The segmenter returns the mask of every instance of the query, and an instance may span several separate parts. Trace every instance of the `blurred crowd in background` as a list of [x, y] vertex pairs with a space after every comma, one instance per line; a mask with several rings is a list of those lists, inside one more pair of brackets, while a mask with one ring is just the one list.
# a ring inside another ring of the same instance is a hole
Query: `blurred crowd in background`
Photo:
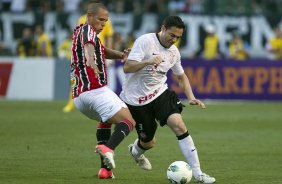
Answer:
[[[136, 38], [133, 31], [138, 29], [144, 13], [151, 13], [158, 15], [158, 24], [167, 15], [183, 13], [188, 14], [211, 15], [209, 16], [220, 15], [244, 16], [257, 15], [264, 15], [270, 23], [274, 34], [273, 38], [266, 40], [265, 48], [271, 55], [271, 59], [282, 60], [282, 34], [281, 29], [282, 21], [282, 0], [189, 0], [103, 0], [102, 2], [106, 5], [111, 13], [125, 14], [130, 13], [134, 15], [134, 23], [132, 32], [128, 35], [126, 39], [122, 37], [121, 33], [114, 30], [110, 36], [112, 41], [111, 47], [115, 49], [121, 50], [125, 48], [130, 48]], [[71, 30], [74, 28], [64, 24], [66, 15], [77, 13], [83, 16], [87, 0], [0, 0], [0, 9], [2, 14], [6, 12], [15, 13], [33, 12], [35, 18], [34, 25], [26, 27], [21, 31], [20, 36], [14, 49], [6, 48], [0, 33], [0, 55], [9, 56], [30, 57], [34, 56], [57, 57], [70, 59]], [[225, 57], [240, 60], [244, 60], [249, 58], [248, 49], [248, 44], [237, 31], [232, 32], [232, 38], [228, 46], [228, 52], [221, 52], [219, 45], [220, 35], [216, 34], [216, 30], [213, 24], [205, 27], [205, 34], [202, 46], [199, 50], [192, 54], [191, 57], [202, 57], [209, 60]], [[58, 19], [69, 31], [65, 39], [59, 43], [55, 43], [44, 30], [44, 15], [49, 12], [56, 12]], [[0, 18], [0, 27], [3, 21]], [[177, 46], [181, 48], [181, 42]]]
[[[190, 13], [217, 14], [246, 15], [261, 14], [274, 17], [277, 15], [281, 15], [282, 7], [282, 0], [213, 0], [101, 0], [108, 8], [112, 12], [120, 13], [135, 12], [137, 13], [148, 12], [160, 14], [164, 12], [175, 13], [175, 12]], [[0, 11], [6, 11], [19, 12], [30, 11], [41, 12], [56, 11], [60, 12], [63, 11], [69, 13], [80, 11], [83, 11], [84, 5], [87, 0], [0, 0]]]

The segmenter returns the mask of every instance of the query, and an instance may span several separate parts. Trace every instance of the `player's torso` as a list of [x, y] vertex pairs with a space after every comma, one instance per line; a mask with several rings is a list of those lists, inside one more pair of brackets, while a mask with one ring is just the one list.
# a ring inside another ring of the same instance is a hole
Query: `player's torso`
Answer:
[[148, 43], [144, 52], [145, 54], [143, 60], [146, 60], [158, 55], [163, 59], [163, 62], [157, 66], [152, 65], [148, 65], [143, 68], [139, 71], [133, 74], [128, 75], [127, 84], [128, 89], [127, 94], [132, 98], [129, 103], [135, 105], [139, 105], [146, 104], [154, 99], [167, 89], [167, 85], [166, 83], [167, 77], [167, 73], [175, 64], [178, 60], [177, 54], [177, 50], [173, 48], [171, 49], [167, 49], [161, 46], [157, 38], [151, 35], [153, 37], [148, 37], [149, 41], [147, 40]]
[[[98, 77], [95, 77], [95, 73], [94, 73], [93, 69], [86, 65], [86, 59], [84, 53], [84, 44], [89, 41], [84, 35], [86, 31], [89, 32], [91, 31], [85, 29], [84, 30], [82, 26], [80, 29], [76, 30], [73, 36], [72, 49], [72, 53], [71, 76], [71, 82], [74, 93], [74, 97], [79, 95], [82, 92], [87, 91], [105, 86], [107, 83], [107, 79], [105, 61], [104, 55], [105, 49], [99, 40], [97, 36], [92, 37], [94, 42], [95, 42], [94, 47], [95, 47], [94, 52], [95, 52], [94, 57], [95, 62], [98, 68], [101, 72]], [[91, 37], [93, 33], [86, 33]]]
[[162, 60], [162, 61], [158, 66], [152, 65], [148, 65], [142, 69], [138, 72], [136, 74], [137, 77], [143, 78], [144, 82], [144, 85], [150, 85], [148, 86], [143, 86], [145, 87], [149, 87], [155, 86], [154, 89], [159, 87], [165, 84], [167, 78], [166, 75], [169, 70], [174, 66], [178, 59], [177, 56], [177, 51], [174, 47], [167, 49], [162, 46], [159, 41], [155, 35], [150, 35], [150, 44], [147, 44], [146, 50], [145, 51], [144, 60], [146, 60], [158, 55], [159, 56], [161, 56]]

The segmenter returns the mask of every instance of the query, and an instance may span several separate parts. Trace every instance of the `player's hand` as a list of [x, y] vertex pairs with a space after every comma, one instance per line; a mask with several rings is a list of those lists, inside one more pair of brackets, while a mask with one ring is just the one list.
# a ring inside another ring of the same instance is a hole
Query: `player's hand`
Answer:
[[95, 78], [97, 78], [99, 74], [104, 73], [100, 71], [99, 70], [97, 66], [94, 62], [86, 62], [86, 65], [93, 69], [94, 70]]
[[123, 63], [126, 61], [131, 50], [131, 48], [127, 48], [129, 49], [125, 49], [123, 52], [122, 58], [121, 61]]
[[202, 108], [205, 108], [205, 104], [201, 101], [197, 99], [191, 99], [193, 100], [189, 100], [189, 104], [192, 105], [196, 105]]
[[150, 64], [155, 66], [156, 67], [163, 61], [161, 57], [162, 56], [157, 55], [155, 56], [153, 56], [153, 57], [149, 59], [149, 62]]

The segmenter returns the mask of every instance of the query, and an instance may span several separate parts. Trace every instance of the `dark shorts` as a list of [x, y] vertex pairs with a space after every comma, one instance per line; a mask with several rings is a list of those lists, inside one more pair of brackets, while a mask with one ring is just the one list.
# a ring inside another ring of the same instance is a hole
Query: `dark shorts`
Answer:
[[153, 101], [148, 104], [141, 106], [132, 106], [128, 104], [127, 104], [130, 111], [132, 115], [136, 122], [136, 130], [138, 134], [139, 139], [143, 141], [144, 142], [148, 142], [152, 140], [155, 134], [157, 127], [157, 121], [159, 122], [161, 126], [162, 126], [166, 125], [168, 117], [172, 114], [177, 113], [181, 114], [183, 106], [183, 105], [177, 96], [175, 92], [167, 90], [166, 90], [158, 97]]

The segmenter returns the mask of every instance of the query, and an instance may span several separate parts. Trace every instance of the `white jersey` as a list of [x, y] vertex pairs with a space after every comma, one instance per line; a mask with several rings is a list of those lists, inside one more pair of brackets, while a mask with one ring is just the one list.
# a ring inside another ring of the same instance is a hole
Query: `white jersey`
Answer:
[[127, 60], [132, 60], [140, 62], [143, 60], [146, 60], [150, 58], [154, 55], [158, 55], [162, 57], [163, 61], [158, 67], [152, 65], [148, 65], [135, 73], [128, 73], [125, 78], [120, 96], [121, 99], [128, 104], [135, 106], [141, 106], [149, 103], [155, 99], [165, 91], [168, 87], [166, 82], [167, 80], [167, 73], [171, 68], [175, 75], [182, 75], [184, 72], [183, 68], [181, 65], [180, 54], [178, 49], [174, 44], [170, 48], [166, 48], [161, 45], [156, 33], [150, 33], [141, 36], [136, 40], [130, 53]]

